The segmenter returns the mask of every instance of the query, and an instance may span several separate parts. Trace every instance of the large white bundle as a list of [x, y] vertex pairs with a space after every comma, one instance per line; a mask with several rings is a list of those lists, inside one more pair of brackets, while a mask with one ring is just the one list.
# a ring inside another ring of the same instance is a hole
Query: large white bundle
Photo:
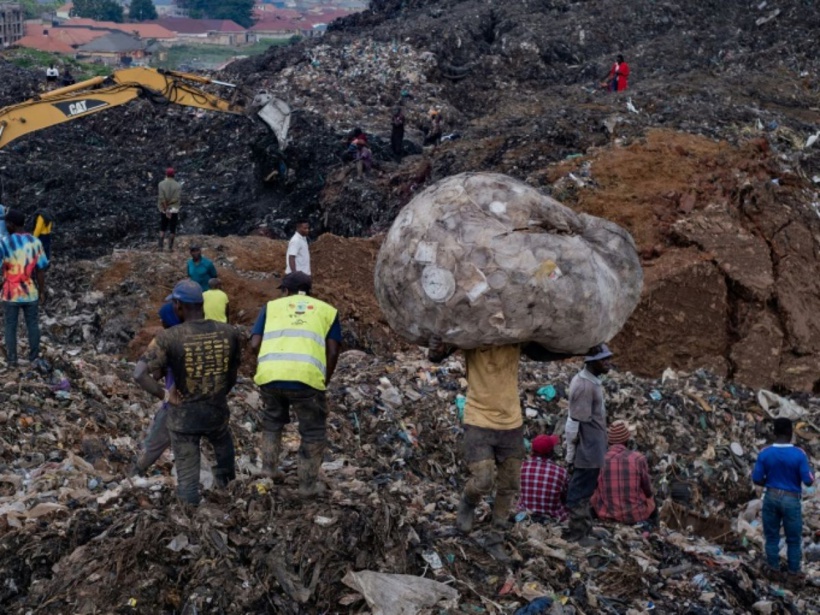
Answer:
[[620, 330], [639, 301], [643, 277], [634, 241], [628, 232], [612, 222], [573, 211], [518, 180], [498, 173], [465, 173], [441, 180], [416, 196], [399, 214], [380, 250], [374, 276], [377, 299], [392, 329], [411, 341], [425, 345], [431, 334], [440, 335], [445, 342], [464, 348], [529, 341], [536, 341], [556, 352], [583, 353], [597, 343], [608, 341]]

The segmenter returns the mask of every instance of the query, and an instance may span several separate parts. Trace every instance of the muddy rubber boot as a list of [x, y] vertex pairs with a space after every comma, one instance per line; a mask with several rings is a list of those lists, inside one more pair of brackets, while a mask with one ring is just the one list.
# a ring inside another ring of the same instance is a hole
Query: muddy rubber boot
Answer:
[[466, 534], [472, 531], [475, 514], [475, 506], [462, 497], [459, 503], [456, 520], [456, 526], [459, 531]]
[[169, 238], [169, 244], [168, 248], [169, 252], [173, 252], [174, 241], [175, 239], [175, 235], [171, 234]]
[[592, 526], [589, 507], [589, 500], [579, 503], [570, 510], [569, 522], [569, 526], [562, 536], [563, 539], [569, 542], [577, 542], [588, 536], [591, 530]]
[[158, 240], [158, 249], [161, 253], [164, 249], [164, 235], [160, 235], [159, 239]]
[[492, 525], [499, 530], [509, 530], [512, 526], [509, 520], [510, 512], [515, 493], [505, 493], [496, 495], [493, 507], [493, 512]]
[[300, 448], [297, 468], [297, 472], [299, 483], [298, 492], [300, 497], [307, 498], [315, 497], [323, 492], [327, 488], [323, 484], [318, 482], [317, 480], [323, 459], [323, 455], [325, 447], [325, 443], [312, 443], [307, 445], [303, 443]]
[[262, 442], [261, 446], [262, 458], [262, 475], [269, 477], [275, 481], [282, 481], [285, 477], [284, 473], [279, 468], [279, 462], [282, 446], [282, 431], [267, 431], [262, 433]]

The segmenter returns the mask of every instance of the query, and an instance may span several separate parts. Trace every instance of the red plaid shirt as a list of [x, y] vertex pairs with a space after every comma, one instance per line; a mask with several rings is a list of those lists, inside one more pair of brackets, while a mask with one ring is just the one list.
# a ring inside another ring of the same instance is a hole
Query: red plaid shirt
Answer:
[[541, 457], [534, 457], [522, 463], [521, 472], [521, 488], [518, 508], [529, 512], [547, 515], [562, 521], [568, 517], [568, 510], [565, 505], [568, 483], [568, 475], [565, 469], [548, 460]]
[[600, 519], [607, 519], [629, 524], [633, 524], [646, 521], [655, 509], [647, 461], [643, 454], [629, 450], [623, 445], [618, 444], [610, 447], [606, 454], [604, 466], [599, 476], [597, 488], [591, 500], [591, 504]]

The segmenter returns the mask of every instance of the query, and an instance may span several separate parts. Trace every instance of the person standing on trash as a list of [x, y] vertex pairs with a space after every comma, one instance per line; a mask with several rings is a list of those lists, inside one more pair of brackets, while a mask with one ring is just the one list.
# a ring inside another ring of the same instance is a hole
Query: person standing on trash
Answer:
[[39, 307], [46, 302], [45, 270], [49, 263], [41, 242], [30, 234], [23, 231], [25, 220], [24, 213], [10, 208], [6, 213], [5, 220], [9, 236], [0, 242], [0, 256], [3, 276], [2, 297], [4, 308], [6, 354], [8, 366], [15, 369], [18, 365], [17, 342], [17, 330], [20, 309], [23, 311], [29, 342], [29, 360], [34, 364], [40, 361]]
[[35, 214], [34, 229], [33, 227], [32, 235], [40, 240], [47, 258], [51, 261], [51, 243], [54, 220], [53, 214], [48, 209], [40, 209]]
[[[475, 509], [485, 497], [496, 491], [491, 522], [496, 529], [506, 530], [509, 526], [508, 519], [513, 501], [520, 489], [521, 467], [525, 452], [524, 445], [523, 418], [518, 389], [518, 373], [521, 354], [538, 361], [566, 360], [570, 355], [552, 353], [538, 344], [528, 343], [486, 347], [464, 350], [468, 388], [464, 414], [463, 453], [470, 474], [458, 507], [456, 525], [461, 532], [468, 533], [473, 529]], [[439, 337], [433, 336], [429, 342], [428, 359], [438, 364], [458, 349], [445, 345]]]
[[397, 160], [400, 160], [403, 152], [403, 144], [405, 129], [406, 118], [403, 109], [400, 107], [396, 107], [393, 111], [391, 121], [391, 149]]
[[616, 421], [608, 428], [608, 438], [609, 448], [606, 454], [603, 468], [600, 473], [596, 490], [591, 500], [591, 505], [599, 519], [615, 521], [626, 524], [637, 524], [648, 520], [654, 524], [657, 519], [657, 510], [654, 501], [647, 460], [642, 453], [630, 450], [626, 446], [631, 437], [628, 425], [623, 421]]
[[47, 90], [51, 90], [55, 87], [57, 80], [59, 76], [59, 71], [52, 63], [46, 70], [46, 74]]
[[792, 422], [786, 418], [776, 418], [774, 422], [775, 443], [761, 451], [757, 458], [752, 474], [754, 484], [765, 488], [762, 513], [767, 569], [768, 574], [776, 580], [780, 574], [780, 562], [779, 549], [781, 524], [785, 533], [787, 549], [787, 569], [788, 579], [799, 586], [805, 578], [801, 570], [802, 548], [802, 483], [809, 487], [815, 482], [806, 453], [791, 443], [793, 432]]
[[590, 354], [586, 356], [584, 368], [571, 380], [569, 395], [569, 412], [565, 430], [566, 438], [566, 462], [574, 467], [568, 488], [567, 505], [570, 514], [568, 531], [564, 535], [566, 540], [577, 541], [587, 536], [592, 528], [590, 500], [596, 489], [601, 469], [604, 465], [607, 447], [606, 413], [602, 385], [600, 377], [610, 371], [612, 354], [605, 343], [590, 350]]
[[365, 142], [360, 140], [353, 141], [357, 148], [355, 159], [356, 161], [357, 179], [361, 180], [371, 169], [373, 163], [372, 152]]
[[173, 246], [179, 220], [179, 213], [181, 206], [181, 186], [175, 179], [175, 170], [170, 167], [166, 169], [166, 177], [158, 184], [158, 207], [161, 216], [160, 220], [159, 251], [163, 251], [166, 230], [169, 232], [169, 251], [173, 251]]
[[619, 54], [606, 79], [601, 83], [601, 87], [606, 89], [611, 92], [618, 92], [626, 90], [628, 85], [628, 79], [630, 72], [629, 66], [624, 60], [624, 56]]
[[188, 261], [186, 270], [188, 277], [200, 285], [203, 292], [209, 290], [210, 286], [210, 280], [218, 277], [217, 271], [212, 261], [202, 256], [201, 246], [196, 244], [190, 246], [190, 253], [191, 257]]
[[[241, 353], [241, 339], [236, 329], [229, 325], [204, 319], [202, 291], [200, 286], [187, 278], [176, 284], [170, 297], [181, 324], [163, 331], [156, 336], [138, 362], [134, 372], [135, 381], [151, 395], [168, 403], [167, 425], [175, 460], [178, 481], [177, 492], [179, 499], [184, 503], [196, 506], [200, 501], [199, 477], [200, 471], [200, 441], [204, 436], [212, 444], [216, 460], [213, 474], [216, 486], [223, 487], [235, 478], [235, 451], [229, 424], [228, 394], [236, 383]], [[170, 369], [175, 385], [168, 391], [158, 381]]]
[[229, 322], [229, 316], [230, 308], [228, 295], [222, 289], [222, 282], [217, 278], [211, 278], [209, 281], [209, 289], [203, 293], [205, 319], [212, 320], [225, 323]]
[[316, 495], [323, 490], [317, 480], [327, 442], [326, 423], [328, 413], [326, 391], [336, 367], [342, 339], [342, 332], [337, 310], [329, 304], [310, 296], [311, 280], [305, 273], [297, 271], [283, 277], [280, 287], [284, 292], [283, 297], [268, 302], [262, 309], [252, 330], [251, 349], [258, 358], [254, 380], [260, 387], [264, 403], [262, 415], [262, 470], [265, 475], [278, 479], [283, 478], [278, 466], [282, 445], [282, 432], [290, 420], [290, 409], [296, 414], [301, 439], [297, 469], [300, 496], [307, 497]]
[[568, 485], [568, 474], [566, 469], [554, 463], [554, 449], [559, 443], [558, 436], [541, 434], [532, 440], [532, 459], [523, 462], [521, 469], [521, 484], [518, 510], [525, 510], [535, 515], [547, 516], [564, 522], [568, 516], [568, 511], [565, 505]]
[[[137, 457], [130, 471], [131, 475], [143, 475], [156, 461], [171, 444], [167, 424], [168, 402], [163, 400], [159, 409], [153, 419], [141, 447], [143, 452]], [[167, 297], [165, 302], [158, 312], [163, 328], [168, 329], [182, 323], [175, 311], [172, 300]], [[170, 392], [174, 385], [173, 372], [169, 367], [165, 375], [165, 389]]]
[[310, 225], [307, 219], [301, 219], [296, 222], [294, 235], [289, 242], [286, 254], [286, 275], [295, 272], [301, 272], [311, 277], [311, 270], [310, 255], [307, 237], [310, 231]]

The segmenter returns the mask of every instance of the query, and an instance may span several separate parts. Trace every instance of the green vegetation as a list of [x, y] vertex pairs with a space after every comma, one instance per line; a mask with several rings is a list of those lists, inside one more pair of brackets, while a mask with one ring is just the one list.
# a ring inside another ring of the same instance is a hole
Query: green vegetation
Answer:
[[164, 68], [185, 70], [214, 68], [227, 61], [240, 56], [249, 56], [262, 54], [271, 46], [288, 44], [288, 41], [284, 40], [280, 42], [274, 41], [265, 41], [249, 45], [233, 47], [216, 45], [188, 45], [171, 47], [167, 51], [167, 58], [163, 61], [153, 60], [150, 65]]
[[154, 3], [150, 0], [132, 0], [129, 9], [129, 19], [140, 22], [148, 20], [153, 20], [157, 19], [157, 12]]
[[69, 57], [59, 54], [24, 48], [17, 48], [2, 52], [2, 58], [22, 68], [34, 70], [41, 70], [45, 75], [45, 69], [53, 64], [62, 70], [67, 65], [78, 82], [92, 77], [110, 74], [111, 68], [101, 64], [81, 62]]
[[232, 20], [246, 28], [252, 26], [254, 22], [252, 14], [254, 4], [254, 0], [181, 0], [180, 5], [189, 10], [190, 17], [195, 18], [224, 19]]
[[80, 17], [89, 18], [100, 21], [110, 21], [120, 23], [124, 21], [123, 7], [114, 0], [74, 0], [71, 15]]
[[23, 8], [25, 19], [38, 19], [44, 13], [55, 13], [56, 11], [63, 3], [59, 0], [55, 0], [46, 4], [40, 4], [35, 0], [20, 0], [19, 2]]

